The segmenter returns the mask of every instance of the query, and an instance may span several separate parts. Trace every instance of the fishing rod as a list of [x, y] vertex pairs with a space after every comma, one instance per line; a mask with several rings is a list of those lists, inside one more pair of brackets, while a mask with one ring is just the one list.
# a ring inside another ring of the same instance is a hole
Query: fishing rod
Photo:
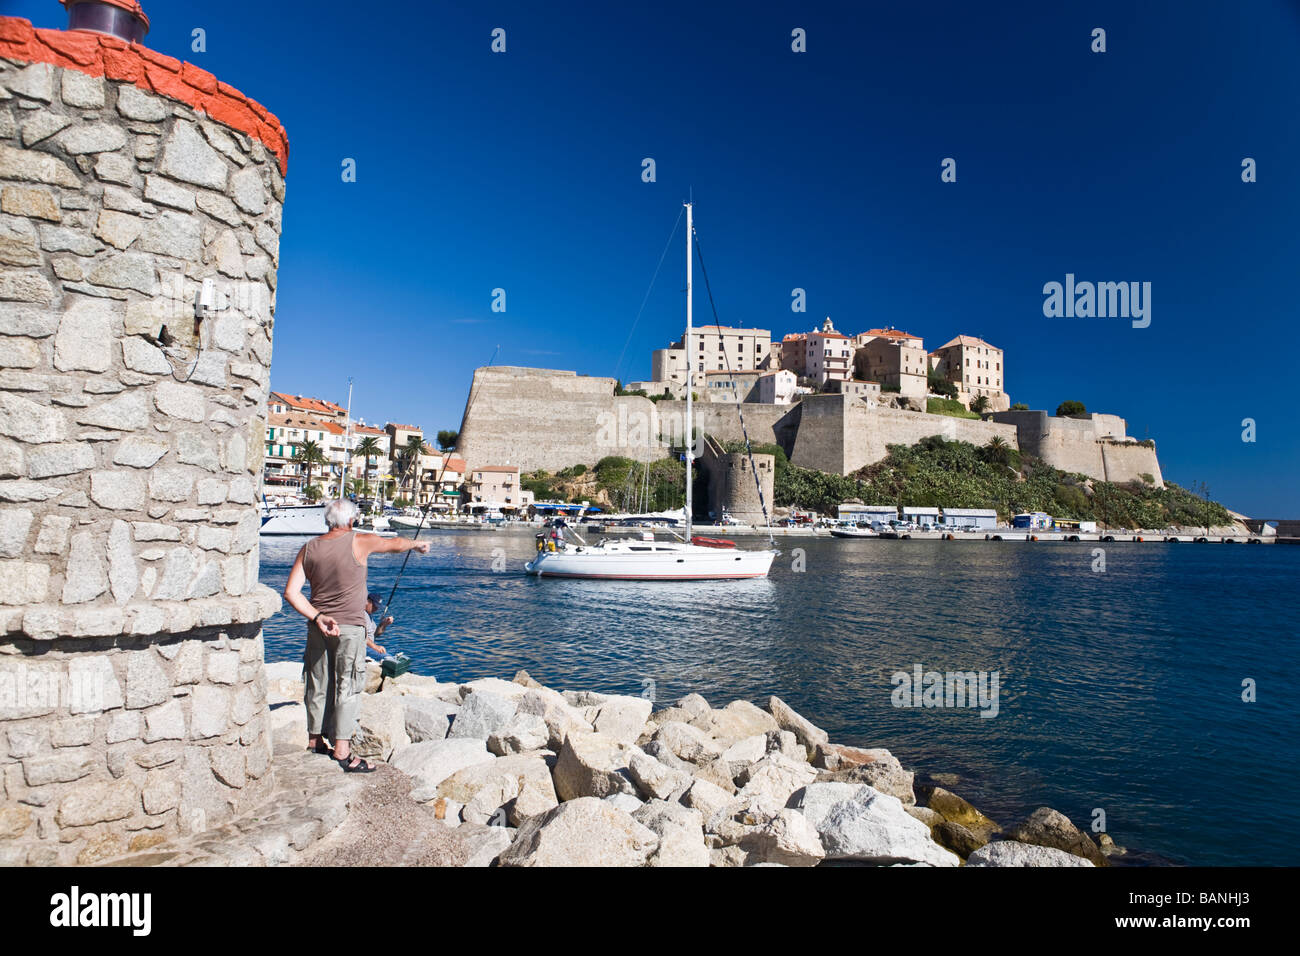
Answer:
[[[405, 554], [403, 561], [380, 616], [380, 621], [386, 616], [410, 557], [411, 552], [409, 549]], [[454, 448], [443, 450], [443, 461], [435, 483], [435, 496], [440, 488]], [[466, 421], [483, 383], [479, 381], [472, 389], [462, 422]], [[433, 504], [431, 502], [421, 509], [421, 519], [413, 539], [417, 541]], [[491, 368], [500, 349], [498, 344], [486, 368]], [[419, 455], [414, 455], [411, 464], [417, 464]], [[416, 482], [418, 483], [420, 476], [417, 467]], [[461, 437], [457, 434], [457, 444]]]

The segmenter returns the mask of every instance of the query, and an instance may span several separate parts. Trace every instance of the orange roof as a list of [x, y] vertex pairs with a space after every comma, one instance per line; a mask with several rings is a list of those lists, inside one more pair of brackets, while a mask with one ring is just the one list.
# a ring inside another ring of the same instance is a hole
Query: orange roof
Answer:
[[783, 336], [783, 341], [792, 341], [805, 339], [807, 337], [807, 333], [790, 333]]
[[463, 458], [451, 457], [446, 460], [445, 465], [447, 471], [463, 473], [466, 470], [467, 464]]
[[921, 337], [914, 335], [895, 329], [870, 329], [865, 334], [881, 337], [918, 339]]
[[303, 415], [289, 413], [283, 414], [271, 412], [268, 416], [268, 423], [273, 426], [283, 426], [325, 431], [329, 431], [328, 424]]
[[403, 430], [421, 432], [420, 426], [416, 425], [409, 425], [392, 423], [388, 423], [387, 428], [391, 428], [395, 430]]
[[354, 433], [362, 435], [369, 435], [378, 436], [387, 435], [384, 430], [373, 426], [359, 425], [354, 424], [353, 429]]
[[474, 472], [507, 473], [515, 473], [519, 472], [518, 466], [481, 466], [473, 469]]
[[272, 399], [276, 399], [296, 410], [334, 415], [346, 415], [346, 410], [335, 403], [316, 398], [294, 395], [272, 391], [270, 395]]

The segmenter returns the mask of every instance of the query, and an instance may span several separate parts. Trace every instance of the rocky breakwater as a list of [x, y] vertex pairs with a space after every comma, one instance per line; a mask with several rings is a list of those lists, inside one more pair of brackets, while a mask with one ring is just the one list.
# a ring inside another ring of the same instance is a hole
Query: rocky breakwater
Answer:
[[[472, 836], [474, 860], [501, 866], [721, 866], [849, 864], [895, 866], [1091, 866], [1106, 863], [1096, 844], [1060, 814], [1045, 807], [1008, 832], [949, 790], [917, 780], [887, 749], [842, 746], [776, 696], [761, 707], [742, 699], [717, 708], [695, 693], [657, 711], [648, 699], [583, 691], [556, 691], [520, 672], [512, 681], [489, 678], [456, 683], [410, 674], [381, 683], [373, 670], [355, 745], [359, 753], [382, 760], [411, 777], [411, 799], [433, 808], [435, 824]], [[300, 705], [285, 703], [271, 710], [277, 752], [305, 745], [305, 715]], [[290, 700], [299, 688], [300, 664], [269, 664], [273, 699]]]

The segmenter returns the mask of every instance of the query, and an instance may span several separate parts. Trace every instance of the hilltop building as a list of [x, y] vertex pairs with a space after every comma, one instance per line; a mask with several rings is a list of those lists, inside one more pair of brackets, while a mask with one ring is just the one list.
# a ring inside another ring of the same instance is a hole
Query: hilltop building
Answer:
[[855, 346], [853, 364], [855, 378], [863, 381], [879, 383], [883, 390], [896, 391], [904, 397], [922, 399], [928, 394], [927, 371], [927, 358], [921, 337], [891, 328], [869, 330], [854, 337]]
[[[749, 371], [768, 368], [772, 352], [771, 334], [769, 330], [754, 328], [739, 328], [715, 325], [699, 326], [694, 330], [692, 359], [697, 376], [707, 371]], [[686, 379], [687, 358], [683, 335], [676, 343], [652, 353], [652, 381], [656, 383], [676, 383], [684, 387]]]
[[1010, 401], [1003, 388], [1003, 351], [979, 338], [966, 335], [959, 335], [929, 354], [929, 367], [957, 387], [959, 400], [968, 407], [976, 397], [983, 396], [988, 399], [988, 411], [1004, 411], [1009, 409]]
[[853, 346], [849, 337], [835, 330], [832, 320], [827, 316], [821, 328], [807, 333], [795, 333], [784, 336], [782, 341], [780, 359], [781, 368], [790, 370], [813, 387], [820, 390], [830, 381], [846, 381], [853, 377]]

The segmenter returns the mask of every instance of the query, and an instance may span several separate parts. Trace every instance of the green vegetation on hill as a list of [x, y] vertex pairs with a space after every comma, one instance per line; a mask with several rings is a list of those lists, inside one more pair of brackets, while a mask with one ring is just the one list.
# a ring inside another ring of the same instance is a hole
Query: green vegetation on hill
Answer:
[[[660, 459], [646, 464], [622, 456], [606, 456], [591, 469], [581, 463], [552, 474], [541, 469], [521, 476], [522, 487], [533, 492], [537, 501], [559, 501], [572, 503], [604, 501], [617, 510], [643, 509], [657, 511], [683, 507], [685, 499], [684, 486], [685, 465], [676, 458]], [[648, 498], [644, 489], [647, 467], [649, 489]]]
[[959, 400], [947, 398], [928, 398], [926, 411], [930, 414], [935, 414], [968, 419], [980, 419], [980, 415], [966, 409]]
[[[791, 465], [778, 445], [755, 446], [752, 450], [776, 456], [774, 495], [778, 506], [795, 506], [833, 515], [839, 504], [854, 497], [866, 503], [940, 507], [995, 508], [1004, 519], [1018, 512], [1043, 511], [1056, 517], [1102, 521], [1111, 527], [1158, 528], [1174, 525], [1223, 525], [1231, 521], [1226, 509], [1173, 484], [1159, 490], [1146, 480], [1123, 485], [1096, 481], [1059, 471], [1036, 459], [1026, 458], [998, 438], [982, 447], [933, 435], [912, 446], [890, 445], [887, 458], [845, 477]], [[743, 451], [743, 443], [730, 443], [728, 450]]]

